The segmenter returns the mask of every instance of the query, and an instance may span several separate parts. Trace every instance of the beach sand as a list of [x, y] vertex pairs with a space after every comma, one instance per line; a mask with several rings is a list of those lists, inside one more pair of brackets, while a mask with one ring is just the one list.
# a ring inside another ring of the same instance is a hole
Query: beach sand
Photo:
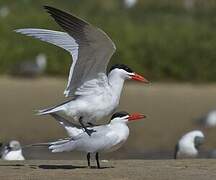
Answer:
[[103, 169], [97, 169], [94, 167], [90, 169], [86, 167], [86, 162], [84, 161], [73, 160], [69, 161], [48, 161], [44, 160], [42, 161], [36, 160], [38, 161], [10, 162], [6, 162], [0, 161], [0, 179], [3, 180], [67, 180], [81, 179], [96, 180], [108, 180], [106, 179], [115, 180], [195, 180], [216, 180], [216, 160], [206, 160], [201, 160], [135, 160], [126, 160], [110, 161], [106, 163], [101, 163]]

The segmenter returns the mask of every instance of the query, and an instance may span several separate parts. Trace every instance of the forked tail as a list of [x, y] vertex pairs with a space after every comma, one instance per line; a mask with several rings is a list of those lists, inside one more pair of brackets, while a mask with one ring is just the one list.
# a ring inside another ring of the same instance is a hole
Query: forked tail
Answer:
[[68, 100], [64, 102], [55, 106], [48, 108], [40, 110], [38, 110], [37, 115], [42, 115], [54, 113], [60, 111], [64, 109], [64, 105], [70, 102], [72, 100]]
[[64, 138], [66, 139], [61, 139], [56, 141], [45, 143], [37, 143], [24, 146], [24, 148], [33, 147], [46, 147], [53, 152], [57, 152], [70, 151], [74, 149], [75, 147], [75, 141], [74, 141], [70, 138]]

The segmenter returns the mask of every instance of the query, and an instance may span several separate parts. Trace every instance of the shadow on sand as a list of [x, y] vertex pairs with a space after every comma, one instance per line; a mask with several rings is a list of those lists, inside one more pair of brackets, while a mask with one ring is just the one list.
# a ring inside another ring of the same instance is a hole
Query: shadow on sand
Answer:
[[[39, 165], [38, 168], [45, 169], [65, 169], [63, 170], [70, 169], [85, 169], [83, 168], [92, 169], [97, 169], [97, 167], [95, 166], [93, 166], [90, 168], [86, 166], [80, 166], [66, 165]], [[115, 168], [113, 167], [101, 167], [100, 169]]]
[[1, 164], [0, 166], [13, 167], [20, 167], [25, 165], [22, 164]]

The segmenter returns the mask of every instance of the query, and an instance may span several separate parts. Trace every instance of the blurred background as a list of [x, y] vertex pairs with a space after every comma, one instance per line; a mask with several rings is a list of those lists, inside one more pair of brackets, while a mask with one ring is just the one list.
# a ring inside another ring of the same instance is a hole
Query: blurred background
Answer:
[[[79, 17], [104, 30], [116, 44], [117, 50], [111, 60], [110, 65], [117, 63], [124, 63], [151, 81], [151, 85], [142, 85], [130, 82], [126, 82], [119, 109], [131, 112], [143, 112], [147, 116], [146, 120], [130, 124], [131, 134], [126, 144], [116, 153], [105, 155], [106, 158], [142, 158], [146, 159], [157, 158], [172, 158], [174, 147], [180, 137], [189, 130], [202, 129], [207, 138], [202, 150], [201, 157], [211, 157], [209, 153], [216, 148], [216, 127], [206, 128], [206, 125], [200, 124], [200, 119], [205, 119], [210, 111], [216, 109], [216, 11], [216, 1], [210, 0], [93, 0], [39, 0], [35, 1], [31, 0], [0, 0], [0, 123], [0, 140], [4, 142], [13, 139], [17, 139], [23, 144], [51, 141], [66, 136], [65, 132], [54, 120], [47, 116], [35, 116], [35, 110], [57, 104], [65, 100], [63, 94], [71, 62], [71, 56], [63, 50], [47, 43], [17, 34], [13, 30], [20, 28], [34, 27], [57, 30], [62, 30], [43, 9], [42, 5], [50, 5], [72, 13]], [[44, 153], [38, 153], [38, 149], [25, 149], [26, 157], [32, 159], [81, 158], [80, 153], [52, 154], [44, 149], [39, 150]]]

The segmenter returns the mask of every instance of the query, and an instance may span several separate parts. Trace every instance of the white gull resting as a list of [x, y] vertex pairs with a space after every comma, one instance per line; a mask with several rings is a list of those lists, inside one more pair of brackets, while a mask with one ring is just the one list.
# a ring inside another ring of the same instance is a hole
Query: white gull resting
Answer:
[[190, 132], [189, 132], [184, 135], [178, 142], [175, 148], [174, 157], [175, 159], [184, 158], [194, 158], [198, 155], [199, 151], [199, 147], [203, 144], [204, 140], [204, 135], [201, 131], [197, 130], [195, 130]]
[[199, 119], [198, 118], [198, 123], [203, 126], [207, 128], [209, 128], [216, 127], [216, 110], [213, 110], [211, 111], [207, 114]]
[[106, 72], [107, 66], [111, 57], [115, 51], [116, 47], [112, 41], [104, 32], [81, 19], [53, 7], [45, 6], [45, 8], [55, 20], [66, 32], [62, 32], [42, 29], [20, 29], [15, 31], [17, 32], [40, 39], [40, 40], [45, 41], [60, 47], [68, 51], [72, 55], [73, 63], [72, 63], [69, 75], [68, 83], [64, 93], [67, 98], [69, 95], [72, 99], [59, 105], [39, 111], [39, 115], [54, 113], [59, 113], [68, 117], [70, 117], [70, 121], [72, 122], [81, 124], [90, 136], [90, 132], [87, 130], [86, 126], [97, 124], [97, 121], [107, 116], [112, 114], [119, 105], [119, 101], [125, 79], [131, 79], [147, 83], [149, 82], [143, 77], [135, 73], [135, 72], [125, 65], [114, 65], [109, 72], [107, 76]]
[[91, 136], [88, 136], [82, 128], [79, 128], [68, 124], [71, 122], [66, 122], [62, 117], [55, 114], [52, 114], [54, 118], [56, 118], [65, 128], [70, 136], [70, 138], [57, 141], [56, 142], [36, 144], [33, 146], [48, 145], [50, 150], [53, 152], [76, 151], [86, 152], [87, 154], [88, 166], [90, 166], [90, 154], [95, 152], [97, 163], [97, 167], [100, 168], [99, 157], [99, 152], [111, 152], [116, 150], [120, 148], [124, 144], [127, 139], [129, 135], [129, 129], [126, 123], [136, 120], [145, 118], [145, 116], [139, 113], [129, 114], [126, 112], [116, 112], [112, 117], [110, 123], [106, 125], [102, 125], [89, 128], [94, 131]]
[[6, 145], [2, 147], [1, 154], [1, 159], [4, 160], [10, 160], [8, 161], [15, 160], [25, 160], [25, 159], [22, 153], [22, 149], [20, 143], [17, 141], [13, 140], [11, 141]]

